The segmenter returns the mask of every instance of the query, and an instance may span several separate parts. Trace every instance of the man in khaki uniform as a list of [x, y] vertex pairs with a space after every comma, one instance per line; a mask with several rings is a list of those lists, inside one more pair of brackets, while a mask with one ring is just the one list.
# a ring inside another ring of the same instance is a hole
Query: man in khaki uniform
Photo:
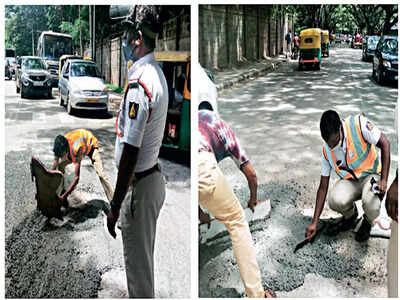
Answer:
[[[349, 117], [341, 121], [336, 111], [328, 110], [322, 114], [320, 125], [321, 134], [324, 141], [321, 157], [321, 179], [317, 194], [316, 205], [312, 222], [306, 229], [306, 237], [311, 240], [316, 233], [316, 227], [321, 213], [323, 209], [328, 189], [331, 170], [335, 171], [340, 178], [334, 185], [328, 196], [328, 202], [331, 209], [343, 215], [341, 221], [328, 229], [327, 233], [333, 235], [355, 227], [358, 214], [354, 201], [361, 199], [364, 212], [361, 225], [356, 234], [356, 240], [360, 242], [365, 241], [369, 238], [373, 221], [379, 215], [381, 200], [386, 192], [390, 161], [390, 144], [385, 135], [362, 114]], [[371, 191], [371, 178], [376, 179], [378, 186], [378, 191]], [[381, 160], [377, 152], [376, 147], [381, 149]]]
[[[249, 184], [250, 192], [251, 196], [248, 204], [251, 209], [257, 204], [257, 177], [253, 168], [249, 160], [240, 145], [238, 140], [227, 124], [219, 117], [214, 112], [206, 110], [200, 110], [198, 115], [199, 119], [200, 143], [199, 152], [199, 187], [198, 185], [199, 204], [215, 216], [214, 217], [225, 225], [230, 235], [232, 242], [232, 246], [238, 265], [247, 296], [252, 298], [275, 297], [275, 294], [270, 290], [264, 291], [262, 284], [260, 271], [257, 263], [255, 250], [248, 223], [246, 222], [244, 211], [239, 201], [234, 194], [223, 174], [218, 166], [218, 162], [226, 157], [230, 157], [234, 160], [238, 167], [244, 174]], [[200, 216], [201, 222], [210, 221], [200, 208]]]
[[[154, 51], [157, 34], [161, 29], [161, 25], [159, 21], [159, 8], [151, 5], [134, 5], [130, 15], [126, 20], [127, 27], [123, 44], [126, 61], [133, 61], [128, 70], [128, 88], [121, 103], [116, 125], [115, 161], [118, 169], [117, 182], [110, 212], [107, 218], [107, 224], [110, 234], [115, 237], [115, 226], [121, 212], [121, 227], [129, 298], [154, 298], [154, 251], [157, 220], [165, 198], [165, 181], [158, 164], [158, 157], [163, 137], [166, 120], [168, 104], [168, 89], [166, 80], [162, 71], [154, 56]], [[131, 184], [132, 190], [131, 199], [124, 199]]]

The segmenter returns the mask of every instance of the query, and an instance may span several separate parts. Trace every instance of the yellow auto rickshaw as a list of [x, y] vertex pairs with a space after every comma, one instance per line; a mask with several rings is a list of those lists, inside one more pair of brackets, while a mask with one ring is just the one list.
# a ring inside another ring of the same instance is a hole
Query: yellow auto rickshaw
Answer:
[[190, 51], [161, 51], [159, 52], [155, 52], [155, 60], [159, 62], [167, 81], [169, 97], [168, 110], [166, 124], [162, 146], [162, 148], [175, 149], [188, 154], [184, 160], [190, 160], [190, 100], [191, 96], [190, 89]]
[[326, 56], [329, 57], [330, 42], [329, 35], [329, 31], [327, 30], [322, 30], [322, 38], [321, 42], [322, 56]]
[[321, 61], [321, 30], [318, 28], [313, 28], [309, 29], [305, 29], [300, 32], [300, 38], [299, 61], [299, 71], [306, 67], [311, 67], [315, 70], [319, 70]]

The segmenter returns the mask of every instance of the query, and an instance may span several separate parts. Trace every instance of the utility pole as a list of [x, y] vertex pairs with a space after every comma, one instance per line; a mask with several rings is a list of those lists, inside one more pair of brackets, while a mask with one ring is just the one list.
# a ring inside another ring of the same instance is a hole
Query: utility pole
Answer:
[[89, 8], [89, 16], [90, 34], [90, 43], [91, 55], [91, 59], [95, 61], [96, 59], [96, 52], [95, 33], [95, 5], [90, 5]]
[[80, 30], [79, 28], [80, 32], [80, 55], [83, 56], [83, 52], [82, 37], [82, 30], [81, 15], [81, 7], [79, 4], [78, 8], [79, 12], [79, 24]]
[[96, 22], [95, 5], [93, 5], [93, 60], [96, 61], [96, 34], [95, 36], [96, 29], [96, 25], [95, 27]]
[[31, 29], [32, 37], [32, 56], [36, 55], [35, 54], [34, 49], [34, 35], [33, 26], [33, 22], [32, 25], [32, 31]]
[[92, 35], [92, 5], [89, 5], [89, 27], [90, 43], [90, 57], [93, 58], [92, 49], [93, 38]]

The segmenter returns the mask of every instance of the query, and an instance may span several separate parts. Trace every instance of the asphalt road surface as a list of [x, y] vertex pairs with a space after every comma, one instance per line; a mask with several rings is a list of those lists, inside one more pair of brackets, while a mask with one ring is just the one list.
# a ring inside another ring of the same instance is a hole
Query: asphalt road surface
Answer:
[[[5, 179], [6, 220], [5, 225], [6, 251], [6, 297], [29, 298], [49, 297], [54, 298], [127, 297], [121, 240], [111, 240], [104, 231], [104, 225], [101, 209], [73, 211], [70, 217], [74, 222], [61, 226], [52, 219], [53, 225], [45, 227], [45, 218], [36, 210], [35, 187], [31, 179], [29, 165], [31, 156], [35, 155], [50, 168], [53, 158], [52, 147], [55, 136], [79, 128], [86, 128], [91, 130], [99, 140], [105, 173], [115, 186], [117, 172], [114, 165], [115, 121], [115, 111], [111, 111], [107, 114], [90, 113], [80, 113], [74, 116], [68, 115], [65, 109], [58, 105], [57, 90], [53, 88], [53, 99], [36, 98], [22, 99], [16, 92], [14, 81], [5, 81]], [[161, 166], [167, 182], [166, 200], [159, 217], [155, 254], [155, 273], [156, 297], [165, 298], [174, 298], [189, 297], [190, 293], [190, 225], [190, 169], [185, 166], [162, 158]], [[90, 185], [91, 179], [83, 178], [78, 186]], [[90, 160], [86, 159], [86, 163], [90, 164]]]
[[[389, 182], [393, 181], [398, 158], [397, 137], [394, 125], [394, 112], [397, 95], [397, 85], [380, 86], [371, 78], [372, 70], [371, 63], [361, 62], [361, 50], [345, 48], [331, 49], [330, 58], [323, 58], [320, 71], [298, 71], [297, 61], [283, 61], [279, 69], [272, 73], [259, 77], [220, 93], [218, 106], [220, 115], [230, 124], [248, 155], [257, 173], [260, 186], [258, 198], [270, 198], [272, 203], [271, 218], [250, 225], [255, 245], [264, 287], [274, 289], [279, 297], [387, 297], [386, 255], [388, 240], [380, 238], [370, 238], [365, 244], [354, 241], [354, 232], [341, 233], [336, 237], [319, 236], [313, 244], [306, 246], [293, 255], [294, 246], [304, 238], [306, 226], [311, 223], [320, 176], [320, 154], [322, 143], [319, 127], [320, 116], [326, 109], [335, 109], [342, 117], [362, 112], [383, 131], [391, 143], [391, 167]], [[229, 238], [225, 235], [199, 247], [199, 293], [201, 297], [236, 297], [245, 296]], [[231, 160], [227, 159], [219, 164], [239, 198], [248, 200], [249, 195], [246, 180]], [[326, 206], [321, 218], [326, 219], [339, 217]], [[330, 184], [338, 177], [332, 174]]]

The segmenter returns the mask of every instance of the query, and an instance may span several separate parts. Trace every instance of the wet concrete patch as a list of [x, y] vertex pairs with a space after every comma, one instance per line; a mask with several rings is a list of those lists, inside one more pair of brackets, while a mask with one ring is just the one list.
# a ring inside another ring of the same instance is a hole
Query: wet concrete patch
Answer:
[[[321, 233], [312, 244], [308, 244], [294, 254], [295, 245], [304, 238], [305, 229], [311, 222], [311, 217], [302, 215], [301, 210], [296, 204], [299, 200], [300, 192], [294, 185], [285, 185], [278, 183], [270, 183], [259, 186], [260, 192], [264, 194], [271, 199], [272, 209], [270, 218], [251, 224], [252, 237], [255, 243], [258, 261], [263, 280], [263, 286], [277, 291], [279, 296], [280, 291], [289, 292], [303, 285], [306, 274], [313, 274], [343, 282], [351, 278], [361, 283], [386, 284], [386, 255], [387, 241], [380, 239], [371, 239], [366, 243], [359, 243], [354, 240], [354, 234], [350, 232], [342, 233], [335, 237], [329, 237]], [[237, 268], [237, 264], [233, 255], [231, 242], [228, 236], [224, 235], [219, 238], [199, 247], [199, 289], [201, 297], [232, 297], [231, 292], [224, 294], [225, 289], [234, 288], [241, 297], [245, 295]], [[248, 187], [236, 191], [237, 198], [244, 199], [247, 195]], [[376, 296], [366, 291], [364, 296]], [[358, 289], [350, 285], [348, 289]]]
[[[53, 218], [49, 220], [36, 210], [36, 202], [34, 196], [35, 188], [33, 184], [27, 184], [30, 180], [29, 166], [30, 152], [7, 153], [6, 163], [11, 167], [5, 172], [13, 177], [6, 180], [6, 227], [10, 230], [6, 235], [5, 255], [6, 269], [5, 273], [6, 285], [6, 298], [89, 298], [98, 297], [102, 275], [114, 268], [123, 269], [123, 260], [120, 233], [115, 241], [104, 229], [104, 213], [108, 211], [109, 207], [99, 180], [93, 167], [86, 161], [81, 167], [81, 179], [76, 189], [79, 196], [84, 195], [84, 199], [75, 198], [74, 206], [65, 210], [62, 221]], [[16, 206], [16, 199], [20, 201], [20, 206]], [[15, 163], [20, 167], [15, 169]], [[46, 166], [51, 163], [46, 161]]]
[[[78, 224], [74, 226], [64, 226], [51, 230], [45, 230], [47, 219], [37, 211], [35, 211], [18, 225], [6, 241], [6, 272], [5, 276], [9, 279], [6, 294], [6, 298], [52, 298], [56, 297], [67, 298], [85, 298], [96, 297], [100, 283], [101, 273], [105, 271], [104, 267], [99, 266], [96, 258], [91, 254], [91, 249], [82, 247], [81, 240], [87, 238], [87, 234], [77, 238], [71, 234], [71, 230], [77, 230], [81, 226], [87, 227], [86, 223]], [[96, 218], [90, 227], [94, 227], [102, 218]], [[88, 228], [80, 228], [87, 233]]]

